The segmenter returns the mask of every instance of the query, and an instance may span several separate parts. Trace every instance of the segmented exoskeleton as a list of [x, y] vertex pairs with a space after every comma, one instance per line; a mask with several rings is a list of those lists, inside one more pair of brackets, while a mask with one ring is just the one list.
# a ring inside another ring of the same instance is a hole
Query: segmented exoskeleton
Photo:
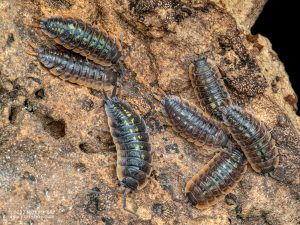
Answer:
[[[152, 155], [151, 146], [149, 142], [149, 135], [144, 121], [132, 108], [129, 104], [119, 99], [116, 95], [116, 85], [113, 90], [113, 95], [109, 98], [104, 92], [104, 103], [105, 109], [108, 119], [108, 123], [110, 130], [117, 152], [117, 176], [122, 185], [128, 189], [126, 190], [132, 191], [139, 190], [145, 187], [148, 182], [148, 178], [152, 170]], [[126, 197], [127, 191], [124, 191], [124, 197], [123, 208], [137, 217], [138, 215], [126, 208]]]
[[247, 168], [247, 161], [243, 153], [236, 148], [232, 150], [229, 154], [225, 152], [221, 152], [216, 155], [196, 174], [187, 182], [185, 190], [187, 196], [191, 203], [198, 208], [205, 208], [215, 204], [219, 201], [223, 199], [226, 195], [232, 191], [232, 190], [242, 178]]
[[95, 89], [99, 90], [103, 88], [103, 83], [109, 83], [115, 85], [120, 74], [115, 71], [111, 68], [103, 67], [90, 61], [88, 61], [84, 58], [71, 52], [67, 51], [62, 52], [57, 49], [43, 46], [36, 46], [32, 44], [31, 45], [34, 50], [27, 53], [36, 56], [40, 63], [44, 66], [49, 69], [52, 74], [59, 77], [64, 80], [86, 86]]
[[94, 28], [89, 24], [85, 23], [81, 20], [77, 20], [70, 17], [66, 18], [60, 17], [52, 17], [40, 19], [38, 24], [36, 26], [42, 29], [42, 31], [55, 40], [59, 44], [63, 45], [64, 47], [80, 54], [97, 63], [103, 63], [103, 61], [110, 62], [114, 64], [118, 62], [121, 56], [121, 54], [115, 42], [104, 33]]
[[231, 146], [231, 142], [227, 133], [223, 130], [221, 126], [216, 123], [212, 120], [210, 120], [197, 110], [195, 106], [185, 100], [183, 100], [176, 96], [170, 95], [165, 95], [161, 100], [161, 106], [163, 114], [167, 117], [167, 120], [174, 130], [184, 137], [189, 141], [194, 143], [199, 146], [201, 146], [205, 144], [217, 148], [227, 148]]
[[264, 124], [259, 121], [249, 113], [246, 112], [239, 107], [235, 106], [231, 106], [223, 109], [223, 115], [225, 124], [227, 125], [233, 137], [237, 142], [246, 156], [252, 168], [257, 172], [267, 173], [270, 172], [278, 165], [279, 161], [278, 149], [275, 146], [275, 142], [272, 138], [270, 133]]
[[108, 122], [113, 140], [116, 146], [118, 158], [117, 161], [117, 177], [124, 186], [132, 190], [142, 189], [147, 183], [152, 167], [151, 168], [152, 157], [151, 146], [149, 142], [149, 137], [144, 120], [134, 111], [130, 105], [121, 100], [113, 94], [114, 95], [110, 98], [106, 96], [104, 101], [105, 103], [105, 110], [108, 117]]
[[189, 71], [190, 78], [196, 95], [199, 101], [202, 108], [206, 110], [218, 120], [222, 120], [222, 114], [220, 108], [227, 106], [231, 104], [230, 98], [220, 74], [217, 68], [212, 66], [207, 60], [205, 56], [201, 56], [191, 64]]

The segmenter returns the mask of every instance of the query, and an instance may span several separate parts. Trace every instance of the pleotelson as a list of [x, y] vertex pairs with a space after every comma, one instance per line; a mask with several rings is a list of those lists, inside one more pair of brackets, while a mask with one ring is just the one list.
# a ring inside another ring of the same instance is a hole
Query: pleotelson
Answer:
[[204, 116], [201, 112], [198, 111], [196, 107], [187, 101], [179, 98], [179, 97], [171, 95], [167, 95], [162, 98], [161, 103], [162, 112], [167, 118], [168, 122], [177, 133], [184, 137], [189, 141], [201, 146], [205, 144], [217, 148], [227, 148], [231, 142], [227, 134], [222, 127], [213, 121]]
[[272, 138], [270, 133], [264, 124], [262, 123], [249, 113], [236, 106], [230, 106], [224, 110], [224, 120], [232, 134], [233, 138], [237, 141], [247, 158], [252, 168], [257, 172], [266, 173], [270, 172], [278, 165], [279, 161], [278, 149], [275, 146], [275, 142]]
[[237, 149], [233, 149], [233, 151], [229, 154], [221, 152], [216, 155], [196, 174], [187, 182], [185, 190], [187, 196], [191, 203], [198, 208], [205, 208], [215, 204], [224, 198], [226, 194], [230, 193], [242, 178], [247, 168], [247, 161], [245, 157], [242, 152]]
[[49, 48], [44, 46], [39, 46], [34, 49], [35, 53], [34, 54], [37, 58], [46, 68], [50, 69], [50, 72], [56, 76], [58, 76], [62, 79], [70, 82], [75, 83], [89, 87], [99, 90], [103, 88], [102, 84], [105, 83], [116, 84], [119, 74], [112, 69], [105, 67], [103, 67], [90, 61], [88, 61], [84, 58], [71, 52], [67, 51], [62, 52], [57, 49], [53, 48]]
[[212, 66], [207, 60], [204, 56], [201, 56], [191, 64], [189, 73], [195, 93], [203, 109], [207, 110], [214, 117], [219, 120], [222, 120], [222, 114], [220, 110], [223, 107], [230, 105], [231, 101], [229, 95], [222, 79], [220, 73], [217, 68]]
[[44, 18], [39, 21], [39, 25], [42, 30], [50, 37], [54, 39], [57, 43], [62, 45], [67, 48], [72, 50], [96, 62], [97, 63], [103, 61], [108, 61], [112, 63], [116, 63], [120, 60], [121, 54], [113, 40], [104, 33], [94, 28], [90, 25], [85, 23], [81, 20], [77, 20], [72, 18], [54, 17]]
[[134, 111], [130, 105], [121, 100], [116, 97], [113, 97], [105, 100], [105, 108], [109, 123], [110, 130], [117, 150], [117, 176], [121, 183], [132, 190], [141, 189], [146, 185], [151, 172], [152, 166], [151, 167], [152, 157], [151, 146], [149, 142], [149, 136], [143, 119]]

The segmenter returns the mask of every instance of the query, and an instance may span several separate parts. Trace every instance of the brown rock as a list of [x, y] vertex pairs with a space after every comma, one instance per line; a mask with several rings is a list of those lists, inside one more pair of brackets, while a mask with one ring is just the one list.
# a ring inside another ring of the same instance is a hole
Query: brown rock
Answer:
[[[121, 0], [45, 0], [2, 0], [0, 4], [0, 48], [0, 96], [0, 224], [127, 224], [132, 217], [122, 209], [122, 198], [113, 164], [116, 163], [115, 152], [109, 149], [111, 139], [101, 133], [90, 132], [92, 127], [108, 128], [101, 98], [96, 92], [63, 81], [54, 77], [33, 58], [27, 55], [28, 42], [51, 44], [51, 40], [30, 26], [35, 16], [67, 15], [80, 18], [107, 32], [121, 41], [125, 57], [124, 61], [128, 70], [121, 95], [144, 117], [149, 128], [154, 152], [154, 174], [146, 188], [128, 196], [128, 207], [140, 214], [140, 224], [296, 224], [300, 222], [299, 190], [300, 140], [299, 136], [300, 122], [294, 111], [297, 99], [283, 66], [267, 39], [259, 35], [251, 37], [250, 30], [267, 0], [237, 0], [209, 1], [187, 0], [178, 1], [158, 0], [145, 1]], [[213, 153], [190, 144], [167, 127], [159, 110], [159, 104], [152, 96], [151, 86], [158, 86], [168, 93], [178, 94], [197, 104], [188, 76], [188, 66], [197, 55], [204, 52], [213, 60], [222, 72], [229, 91], [235, 102], [266, 123], [271, 130], [281, 155], [280, 165], [269, 178], [249, 170], [230, 198], [206, 210], [199, 210], [191, 207], [184, 197], [184, 187], [187, 180], [209, 161]]]

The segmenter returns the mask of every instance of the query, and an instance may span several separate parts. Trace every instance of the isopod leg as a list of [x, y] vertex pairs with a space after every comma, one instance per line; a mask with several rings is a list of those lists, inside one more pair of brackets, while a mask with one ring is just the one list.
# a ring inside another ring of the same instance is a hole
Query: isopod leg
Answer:
[[39, 24], [37, 23], [33, 23], [32, 22], [31, 27], [38, 29], [40, 29], [41, 28]]
[[37, 47], [33, 42], [29, 42], [28, 44], [28, 48], [25, 52], [29, 55], [36, 56], [38, 55], [36, 51], [34, 51], [38, 48]]
[[134, 218], [130, 219], [129, 223], [138, 219], [139, 217], [139, 215], [127, 208], [126, 201], [127, 194], [130, 192], [130, 189], [125, 189], [123, 195], [123, 209], [128, 212], [132, 214], [133, 216], [134, 214]]
[[114, 86], [111, 97], [112, 98], [116, 97], [117, 91], [117, 86]]
[[110, 133], [110, 130], [101, 128], [97, 126], [91, 126], [93, 127], [89, 128], [88, 132], [91, 133], [93, 133], [93, 129], [94, 130], [106, 133]]
[[35, 52], [31, 49], [27, 49], [26, 51], [25, 49], [25, 53], [32, 56], [37, 56], [37, 53]]

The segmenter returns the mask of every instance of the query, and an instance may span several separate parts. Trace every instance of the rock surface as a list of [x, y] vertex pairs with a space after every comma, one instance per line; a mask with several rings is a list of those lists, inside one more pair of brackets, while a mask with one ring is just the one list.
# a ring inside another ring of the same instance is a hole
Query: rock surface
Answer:
[[[154, 171], [149, 183], [145, 188], [128, 196], [128, 207], [140, 215], [140, 219], [131, 224], [248, 224], [300, 224], [300, 185], [299, 176], [300, 154], [300, 119], [295, 115], [297, 97], [292, 89], [283, 65], [279, 60], [268, 39], [259, 35], [251, 35], [250, 30], [267, 0], [222, 0], [218, 1], [192, 0], [129, 0], [22, 0], [1, 0], [0, 5], [0, 26], [2, 34], [0, 38], [0, 177], [0, 224], [128, 224], [132, 216], [122, 209], [122, 194], [117, 180], [115, 168], [116, 156], [114, 150], [107, 147], [111, 144], [110, 135], [91, 128], [95, 126], [108, 129], [100, 95], [94, 91], [68, 83], [54, 77], [33, 58], [27, 55], [28, 42], [52, 44], [51, 40], [30, 26], [34, 21], [33, 17], [60, 15], [74, 16], [90, 22], [121, 41], [125, 57], [124, 61], [128, 70], [123, 90], [119, 94], [143, 116], [149, 128], [154, 152]], [[264, 177], [249, 169], [237, 188], [220, 203], [205, 210], [197, 210], [185, 202], [184, 189], [186, 181], [213, 157], [214, 152], [194, 146], [174, 133], [166, 124], [161, 115], [158, 102], [153, 98], [149, 85], [162, 88], [166, 92], [179, 95], [197, 104], [187, 73], [189, 64], [203, 51], [214, 60], [226, 77], [226, 84], [235, 103], [252, 113], [270, 128], [280, 152], [280, 164], [271, 177]]]

